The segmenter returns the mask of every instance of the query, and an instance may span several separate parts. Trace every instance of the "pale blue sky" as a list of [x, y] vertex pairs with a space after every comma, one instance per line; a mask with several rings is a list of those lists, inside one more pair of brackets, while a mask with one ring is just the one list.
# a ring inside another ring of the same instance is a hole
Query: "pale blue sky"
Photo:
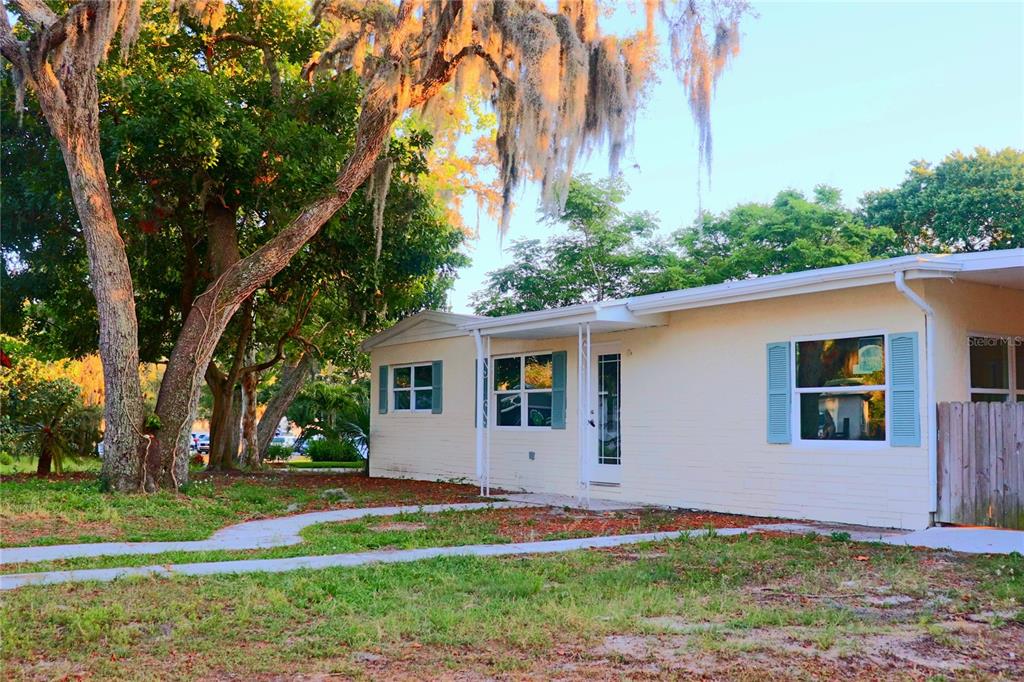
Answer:
[[[704, 208], [718, 212], [741, 202], [770, 200], [778, 190], [791, 187], [809, 192], [818, 182], [838, 186], [850, 206], [866, 191], [898, 184], [913, 159], [937, 161], [953, 150], [971, 151], [975, 146], [1024, 148], [1024, 3], [762, 2], [754, 5], [759, 16], [743, 23], [742, 51], [720, 80], [713, 105], [714, 160], [711, 186], [701, 192]], [[671, 72], [665, 71], [637, 120], [634, 149], [621, 166], [632, 191], [625, 208], [656, 212], [666, 233], [692, 222], [698, 206], [696, 133], [681, 89]], [[494, 222], [481, 221], [480, 238], [469, 246], [473, 265], [462, 270], [450, 299], [454, 312], [469, 312], [469, 294], [483, 286], [485, 273], [511, 261], [501, 250]], [[506, 240], [545, 237], [557, 229], [537, 222], [535, 187], [526, 187], [517, 200], [518, 207]], [[581, 167], [598, 177], [607, 173], [606, 157], [596, 155]], [[476, 212], [469, 208], [466, 221], [473, 225]]]

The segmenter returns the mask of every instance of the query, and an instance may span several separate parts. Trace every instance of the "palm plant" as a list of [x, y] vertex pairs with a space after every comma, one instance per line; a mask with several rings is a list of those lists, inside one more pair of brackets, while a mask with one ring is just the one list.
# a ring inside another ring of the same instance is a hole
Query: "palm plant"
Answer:
[[73, 460], [92, 456], [99, 440], [100, 410], [96, 407], [87, 407], [82, 402], [79, 389], [72, 381], [65, 379], [35, 381], [29, 390], [15, 396], [16, 408], [13, 415], [14, 429], [14, 444], [18, 453], [37, 458], [37, 475], [45, 476], [52, 472], [62, 474], [65, 460]]

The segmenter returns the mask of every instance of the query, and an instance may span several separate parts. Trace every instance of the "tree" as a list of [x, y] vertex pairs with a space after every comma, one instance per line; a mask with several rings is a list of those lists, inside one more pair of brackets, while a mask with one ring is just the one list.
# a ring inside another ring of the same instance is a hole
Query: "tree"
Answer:
[[[163, 469], [174, 486], [187, 480], [186, 440], [202, 377], [231, 318], [252, 294], [282, 269], [371, 175], [386, 176], [390, 165], [382, 156], [393, 125], [403, 112], [429, 102], [449, 81], [491, 92], [499, 120], [497, 147], [506, 207], [513, 189], [528, 176], [540, 178], [546, 205], [560, 205], [574, 161], [597, 143], [606, 142], [614, 166], [623, 151], [641, 92], [649, 77], [657, 1], [646, 2], [647, 28], [626, 41], [599, 34], [597, 3], [587, 0], [563, 3], [557, 15], [529, 3], [441, 1], [434, 2], [362, 3], [340, 0], [314, 3], [315, 14], [335, 25], [335, 37], [307, 66], [306, 73], [335, 75], [349, 68], [359, 75], [364, 88], [353, 150], [335, 178], [333, 191], [308, 203], [285, 228], [225, 269], [194, 301], [168, 360], [156, 408], [162, 440], [170, 445], [163, 454]], [[141, 396], [137, 381], [138, 347], [131, 273], [111, 204], [100, 152], [96, 71], [119, 29], [123, 49], [131, 46], [140, 25], [138, 0], [85, 0], [59, 16], [38, 0], [20, 0], [20, 17], [31, 26], [27, 40], [15, 38], [4, 6], [0, 23], [0, 51], [37, 95], [51, 130], [60, 142], [89, 251], [90, 269], [101, 322], [100, 348], [107, 376], [108, 451], [104, 469], [115, 487], [127, 489], [137, 483], [139, 457], [148, 450], [141, 428]], [[724, 1], [703, 7], [693, 0], [672, 17], [662, 3], [672, 39], [673, 62], [688, 89], [701, 131], [701, 150], [709, 150], [708, 105], [715, 80], [738, 45], [737, 20], [746, 5]], [[223, 24], [223, 6], [206, 1], [188, 3], [191, 11], [215, 30]], [[375, 181], [376, 201], [383, 204], [388, 183]], [[700, 27], [715, 23], [715, 37], [709, 46]], [[140, 455], [130, 453], [134, 441]]]
[[551, 223], [565, 226], [569, 233], [546, 240], [519, 240], [512, 243], [513, 263], [488, 274], [485, 288], [473, 295], [472, 304], [477, 314], [502, 315], [647, 293], [655, 287], [658, 276], [670, 263], [672, 256], [667, 245], [653, 238], [658, 222], [648, 213], [625, 213], [618, 207], [626, 196], [626, 187], [621, 180], [593, 181], [585, 176], [571, 182], [564, 209]]
[[[141, 357], [152, 362], [166, 357], [194, 297], [223, 266], [226, 252], [241, 253], [274, 233], [282, 219], [329, 185], [352, 147], [357, 98], [353, 79], [324, 80], [309, 84], [298, 78], [298, 55], [308, 55], [313, 45], [302, 8], [285, 1], [249, 3], [250, 14], [229, 11], [219, 34], [198, 23], [188, 31], [165, 35], [166, 14], [158, 8], [146, 13], [131, 64], [106, 64], [99, 73], [105, 96], [100, 121], [115, 213], [122, 224], [136, 292]], [[211, 466], [232, 467], [238, 441], [236, 391], [242, 385], [247, 463], [253, 463], [257, 441], [252, 390], [261, 376], [287, 357], [304, 365], [350, 333], [355, 324], [377, 330], [393, 316], [444, 304], [444, 291], [464, 257], [457, 253], [463, 234], [445, 224], [443, 211], [421, 187], [430, 135], [412, 127], [390, 142], [388, 153], [393, 162], [390, 198], [383, 215], [389, 225], [384, 254], [376, 255], [372, 204], [360, 191], [289, 266], [253, 294], [230, 324], [204, 376], [212, 399]], [[4, 165], [24, 181], [9, 190], [3, 205], [5, 251], [18, 266], [13, 273], [5, 269], [5, 306], [18, 314], [4, 316], [4, 325], [20, 333], [27, 328], [46, 346], [71, 355], [90, 351], [95, 338], [95, 317], [77, 313], [88, 306], [82, 284], [88, 263], [72, 238], [79, 228], [54, 162], [60, 163], [30, 100], [23, 127], [4, 117]], [[264, 51], [248, 44], [253, 35], [278, 57], [277, 72], [267, 69]], [[159, 442], [149, 452], [158, 456]]]
[[888, 255], [892, 247], [894, 235], [890, 229], [865, 226], [859, 218], [841, 204], [839, 190], [826, 186], [818, 186], [813, 201], [793, 189], [780, 192], [771, 204], [750, 203], [740, 205], [720, 215], [703, 214], [692, 228], [679, 231], [674, 235], [681, 257], [660, 277], [659, 288], [665, 290], [745, 279], [754, 277], [850, 264]]
[[891, 228], [897, 234], [898, 248], [903, 253], [973, 251], [1022, 247], [1024, 243], [1024, 151], [1008, 148], [995, 153], [979, 147], [969, 156], [958, 151], [948, 155], [936, 166], [920, 160], [913, 163], [904, 181], [897, 188], [868, 193], [860, 200], [863, 218], [866, 224]]

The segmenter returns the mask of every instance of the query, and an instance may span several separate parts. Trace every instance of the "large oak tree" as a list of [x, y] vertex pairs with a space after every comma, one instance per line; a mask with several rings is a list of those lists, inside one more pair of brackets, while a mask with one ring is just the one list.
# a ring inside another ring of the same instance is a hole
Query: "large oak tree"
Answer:
[[[6, 6], [0, 8], [0, 52], [13, 66], [18, 78], [34, 91], [64, 157], [89, 254], [91, 283], [100, 314], [100, 352], [106, 375], [105, 475], [116, 489], [140, 486], [140, 462], [157, 446], [166, 480], [178, 487], [188, 475], [186, 440], [205, 371], [230, 320], [251, 294], [279, 272], [377, 169], [382, 177], [391, 166], [382, 156], [394, 122], [406, 111], [424, 106], [448, 84], [488, 94], [498, 117], [497, 152], [506, 207], [514, 189], [527, 178], [541, 182], [545, 206], [561, 206], [575, 160], [599, 145], [607, 147], [613, 167], [622, 155], [642, 93], [652, 74], [658, 6], [669, 32], [673, 64], [687, 92], [700, 132], [700, 149], [710, 158], [709, 104], [715, 81], [738, 45], [737, 21], [746, 4], [738, 0], [671, 3], [646, 0], [644, 28], [624, 38], [599, 31], [600, 8], [595, 0], [562, 0], [554, 12], [538, 1], [404, 0], [398, 3], [331, 0], [314, 2], [314, 14], [334, 27], [334, 38], [307, 66], [308, 75], [332, 77], [350, 69], [361, 79], [363, 93], [353, 151], [338, 173], [331, 191], [310, 202], [281, 230], [253, 251], [226, 266], [216, 279], [195, 298], [168, 361], [156, 408], [158, 433], [145, 432], [137, 370], [139, 358], [132, 274], [111, 204], [99, 143], [97, 69], [118, 34], [123, 53], [131, 47], [140, 24], [139, 0], [80, 0], [59, 15], [40, 0], [15, 0], [20, 19], [18, 35], [10, 26]], [[216, 0], [180, 3], [216, 29], [225, 11]], [[383, 197], [387, 183], [375, 182]]]

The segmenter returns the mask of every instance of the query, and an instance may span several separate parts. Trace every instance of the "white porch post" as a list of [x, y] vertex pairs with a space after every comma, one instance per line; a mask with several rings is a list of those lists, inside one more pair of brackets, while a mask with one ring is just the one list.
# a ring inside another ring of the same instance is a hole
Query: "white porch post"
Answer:
[[[484, 429], [485, 433], [485, 441], [484, 456], [485, 464], [484, 468], [485, 472], [484, 478], [485, 484], [484, 496], [490, 496], [491, 452], [491, 431], [493, 419], [496, 419], [496, 411], [492, 406], [488, 411], [491, 413], [486, 420]], [[486, 345], [485, 364], [487, 368], [488, 376], [490, 382], [491, 371], [491, 358], [492, 350], [491, 337], [488, 335]], [[488, 396], [490, 392], [490, 385], [484, 385], [484, 396]]]
[[480, 330], [476, 329], [474, 333], [474, 338], [476, 350], [476, 364], [475, 368], [476, 376], [475, 386], [476, 392], [475, 437], [476, 469], [477, 478], [480, 486], [481, 496], [485, 495], [485, 473], [484, 450], [485, 446], [484, 433], [484, 379], [483, 375], [484, 359], [483, 345]]
[[578, 500], [583, 508], [589, 507], [590, 499], [590, 456], [592, 435], [590, 430], [591, 408], [591, 382], [590, 359], [591, 331], [589, 323], [580, 323], [578, 327], [577, 380], [578, 468], [578, 485], [579, 489]]

